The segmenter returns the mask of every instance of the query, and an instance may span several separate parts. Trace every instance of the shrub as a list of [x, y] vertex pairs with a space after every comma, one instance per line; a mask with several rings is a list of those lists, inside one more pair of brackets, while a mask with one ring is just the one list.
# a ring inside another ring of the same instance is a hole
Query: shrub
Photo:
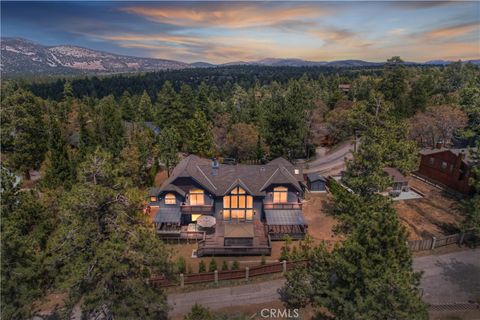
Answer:
[[215, 260], [215, 259], [212, 258], [209, 264], [209, 272], [213, 272], [213, 271], [217, 270], [217, 264]]
[[234, 261], [232, 265], [231, 270], [239, 270], [240, 268], [239, 262], [238, 261]]
[[184, 257], [181, 256], [177, 258], [176, 263], [176, 268], [178, 273], [185, 273], [186, 271], [186, 261]]
[[200, 305], [196, 303], [192, 306], [191, 312], [186, 315], [185, 314], [184, 320], [213, 320], [213, 317], [209, 309]]
[[221, 270], [224, 271], [230, 270], [229, 269], [229, 268], [228, 264], [226, 260], [224, 260], [222, 264]]
[[199, 265], [198, 272], [201, 273], [206, 272], [206, 266], [203, 260], [202, 259], [199, 263]]

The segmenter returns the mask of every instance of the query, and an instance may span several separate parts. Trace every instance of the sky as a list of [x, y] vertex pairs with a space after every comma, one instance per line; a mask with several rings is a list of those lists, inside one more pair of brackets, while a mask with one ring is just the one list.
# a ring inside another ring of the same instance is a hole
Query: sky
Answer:
[[397, 1], [369, 2], [364, 1], [308, 2], [283, 2], [275, 1], [253, 2], [179, 2], [136, 2], [120, 1], [76, 2], [72, 1], [42, 2], [15, 2], [1, 1], [1, 37], [21, 37], [46, 45], [70, 44], [120, 54], [178, 60], [188, 62], [204, 61], [214, 63], [222, 63], [234, 61], [249, 61], [267, 58], [296, 58], [315, 61], [327, 61], [349, 59], [358, 59], [372, 61], [383, 61], [393, 56], [401, 56], [404, 60], [420, 62], [435, 59], [463, 60], [480, 58], [480, 2]]

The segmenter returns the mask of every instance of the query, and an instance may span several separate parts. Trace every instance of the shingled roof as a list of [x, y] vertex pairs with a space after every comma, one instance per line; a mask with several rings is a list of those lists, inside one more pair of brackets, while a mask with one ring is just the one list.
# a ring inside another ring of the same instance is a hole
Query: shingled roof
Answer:
[[243, 186], [250, 194], [260, 196], [265, 195], [265, 190], [269, 185], [276, 184], [289, 184], [296, 188], [299, 192], [302, 190], [301, 186], [303, 178], [301, 169], [295, 167], [289, 162], [282, 158], [278, 158], [264, 165], [247, 165], [241, 164], [235, 165], [219, 164], [217, 168], [212, 168], [210, 159], [201, 158], [194, 155], [190, 155], [184, 159], [176, 166], [171, 175], [158, 191], [161, 192], [171, 188], [172, 183], [178, 178], [183, 177], [190, 177], [211, 193], [217, 196], [222, 196], [229, 192], [234, 186], [239, 185]]

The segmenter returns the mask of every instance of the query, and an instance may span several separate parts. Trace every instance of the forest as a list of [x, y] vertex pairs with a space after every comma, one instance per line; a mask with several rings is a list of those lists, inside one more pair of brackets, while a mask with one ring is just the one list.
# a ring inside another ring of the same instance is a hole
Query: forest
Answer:
[[[480, 67], [459, 62], [444, 66], [408, 66], [398, 57], [392, 57], [381, 68], [308, 68], [248, 66], [181, 70], [132, 75], [33, 81], [3, 81], [1, 108], [1, 160], [2, 319], [23, 319], [35, 313], [40, 298], [52, 292], [65, 293], [65, 308], [58, 312], [61, 317], [67, 317], [81, 299], [83, 313], [90, 317], [101, 314], [114, 318], [167, 319], [168, 307], [164, 290], [148, 285], [148, 278], [155, 273], [174, 278], [176, 268], [165, 245], [159, 240], [143, 214], [148, 189], [160, 170], [172, 171], [183, 153], [208, 157], [230, 157], [241, 161], [265, 161], [280, 156], [292, 160], [311, 157], [326, 134], [333, 145], [357, 136], [362, 140], [361, 146], [347, 166], [345, 178], [355, 195], [334, 187], [334, 211], [342, 223], [338, 231], [347, 235], [346, 244], [330, 253], [323, 247], [306, 247], [297, 254], [314, 262], [315, 267], [297, 270], [289, 276], [283, 289], [287, 305], [325, 307], [338, 319], [383, 319], [393, 314], [395, 319], [425, 319], [425, 309], [415, 289], [419, 276], [412, 271], [410, 253], [404, 245], [406, 237], [389, 200], [375, 194], [390, 182], [382, 175], [382, 168], [388, 164], [407, 174], [417, 169], [419, 148], [457, 145], [472, 147], [472, 156], [480, 162]], [[464, 201], [465, 228], [480, 233], [480, 186], [477, 178], [475, 195]], [[340, 89], [339, 84], [350, 84], [348, 93]], [[336, 281], [330, 281], [333, 269]], [[307, 287], [304, 279], [313, 279]], [[357, 273], [355, 269], [359, 264], [363, 268]]]

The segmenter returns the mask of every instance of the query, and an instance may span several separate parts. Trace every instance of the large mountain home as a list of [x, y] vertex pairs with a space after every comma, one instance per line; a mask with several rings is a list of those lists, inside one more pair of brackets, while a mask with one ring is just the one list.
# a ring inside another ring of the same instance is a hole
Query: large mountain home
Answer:
[[438, 149], [424, 149], [420, 151], [421, 159], [420, 165], [417, 174], [422, 177], [426, 178], [445, 187], [464, 194], [469, 194], [473, 191], [473, 187], [469, 184], [469, 180], [471, 173], [471, 165], [472, 165], [468, 149], [451, 149], [442, 148]]
[[160, 188], [153, 188], [150, 192], [150, 203], [147, 210], [153, 218], [158, 235], [164, 239], [199, 239], [197, 256], [214, 255], [271, 255], [271, 240], [282, 240], [286, 234], [295, 239], [302, 239], [306, 232], [307, 226], [303, 217], [301, 200], [305, 189], [302, 171], [283, 158], [278, 158], [264, 165], [221, 164], [215, 159], [210, 160], [191, 155], [182, 160], [174, 169], [171, 175]]

